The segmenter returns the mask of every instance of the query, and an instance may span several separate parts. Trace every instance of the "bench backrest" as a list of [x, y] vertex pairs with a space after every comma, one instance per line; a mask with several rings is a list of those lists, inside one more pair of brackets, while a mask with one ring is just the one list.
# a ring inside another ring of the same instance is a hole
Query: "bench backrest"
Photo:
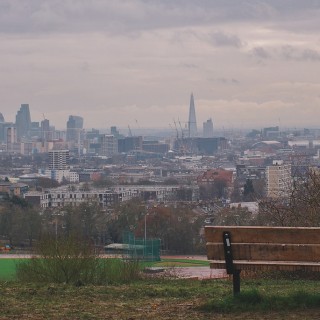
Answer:
[[207, 226], [205, 229], [205, 236], [207, 244], [207, 254], [209, 260], [225, 260], [223, 240], [223, 233], [227, 231], [231, 234], [231, 239], [233, 259], [236, 260], [261, 261], [287, 261], [320, 262], [320, 228], [302, 228], [280, 227], [265, 227], [221, 226]]

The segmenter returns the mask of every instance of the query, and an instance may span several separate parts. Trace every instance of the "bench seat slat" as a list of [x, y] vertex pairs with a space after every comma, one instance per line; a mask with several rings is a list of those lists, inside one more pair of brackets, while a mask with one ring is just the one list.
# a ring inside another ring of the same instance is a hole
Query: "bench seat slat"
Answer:
[[222, 235], [224, 231], [229, 231], [231, 234], [232, 240], [231, 238], [232, 243], [269, 243], [298, 244], [302, 243], [307, 244], [320, 244], [320, 228], [302, 228], [285, 227], [243, 226], [205, 226], [205, 237], [207, 242], [222, 242]]
[[[266, 243], [232, 243], [233, 260], [248, 260], [253, 261], [257, 260], [264, 261], [305, 261], [314, 262], [320, 261], [320, 244], [313, 245], [311, 244], [290, 244], [272, 243], [274, 244]], [[207, 255], [209, 260], [224, 260], [224, 248], [222, 243], [215, 243], [209, 242], [207, 245]]]
[[[283, 271], [311, 271], [320, 272], [320, 263], [316, 262], [312, 262], [278, 261], [244, 261], [234, 260], [234, 266], [236, 270], [246, 270], [253, 271], [257, 270], [266, 271], [274, 270]], [[210, 269], [226, 269], [225, 261], [218, 260], [214, 260], [210, 262]]]

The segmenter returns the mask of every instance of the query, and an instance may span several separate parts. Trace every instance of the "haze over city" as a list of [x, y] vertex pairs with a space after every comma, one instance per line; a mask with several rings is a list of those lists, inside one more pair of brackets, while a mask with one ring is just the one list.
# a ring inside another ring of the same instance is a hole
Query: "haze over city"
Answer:
[[114, 125], [125, 127], [134, 125], [138, 121], [140, 127], [149, 128], [161, 127], [169, 129], [169, 123], [178, 118], [183, 122], [187, 122], [190, 94], [194, 93], [198, 124], [212, 117], [215, 128], [227, 127], [259, 128], [264, 126], [279, 125], [285, 127], [319, 126], [320, 102], [318, 75], [320, 59], [320, 40], [318, 31], [320, 27], [320, 2], [311, 0], [265, 1], [192, 1], [188, 0], [152, 1], [135, 0], [123, 1], [30, 0], [26, 1], [2, 0], [0, 4], [0, 38], [1, 42], [0, 61], [0, 111], [7, 121], [13, 121], [21, 103], [28, 103], [34, 120], [42, 120], [43, 114], [58, 128], [64, 128], [69, 115], [75, 114], [85, 118], [84, 127], [106, 128]]

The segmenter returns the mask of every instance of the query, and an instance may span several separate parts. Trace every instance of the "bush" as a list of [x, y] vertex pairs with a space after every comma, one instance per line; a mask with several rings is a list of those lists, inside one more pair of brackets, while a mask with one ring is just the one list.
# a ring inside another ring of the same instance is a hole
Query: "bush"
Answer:
[[47, 237], [39, 241], [36, 251], [36, 256], [31, 259], [19, 262], [17, 266], [17, 276], [18, 280], [26, 282], [59, 283], [63, 283], [80, 285], [85, 284], [102, 284], [126, 282], [137, 279], [139, 275], [139, 267], [137, 262], [129, 262], [113, 259], [100, 259], [94, 252], [94, 248], [86, 241], [81, 240], [74, 236], [60, 237], [56, 239], [52, 237]]
[[129, 260], [127, 261], [114, 258], [109, 258], [107, 259], [99, 259], [99, 262], [96, 274], [96, 282], [103, 284], [110, 284], [127, 283], [131, 282], [140, 278], [140, 263], [136, 260]]

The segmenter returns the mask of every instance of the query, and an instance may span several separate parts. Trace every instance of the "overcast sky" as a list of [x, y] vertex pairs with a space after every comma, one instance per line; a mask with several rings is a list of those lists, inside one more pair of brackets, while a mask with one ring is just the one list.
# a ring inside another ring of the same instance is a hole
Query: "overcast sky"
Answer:
[[108, 0], [0, 0], [0, 109], [6, 121], [15, 121], [15, 115], [21, 103], [29, 103], [33, 121], [42, 121], [43, 115], [58, 128], [64, 128], [69, 114], [84, 116], [85, 128], [108, 128], [112, 125], [123, 127], [167, 127], [179, 119], [183, 125], [187, 121], [190, 95], [194, 94], [198, 128], [202, 128], [202, 123], [212, 117], [215, 128], [259, 128], [264, 126], [279, 125], [283, 128], [309, 126], [320, 127], [320, 0]]

